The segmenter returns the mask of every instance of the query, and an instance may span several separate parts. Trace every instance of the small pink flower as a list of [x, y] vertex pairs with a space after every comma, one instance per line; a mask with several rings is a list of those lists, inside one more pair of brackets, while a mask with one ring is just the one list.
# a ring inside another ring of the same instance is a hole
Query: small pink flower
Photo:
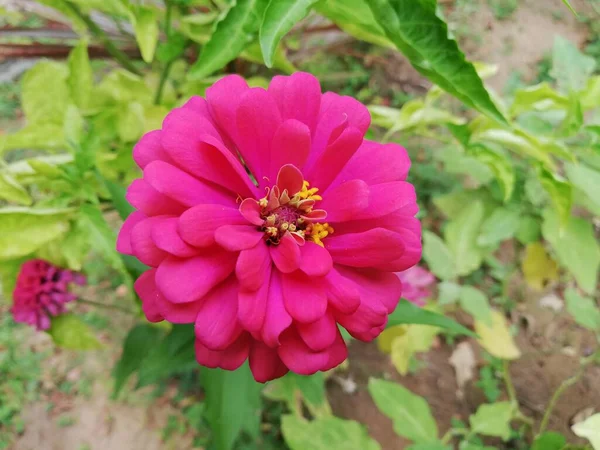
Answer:
[[68, 291], [68, 284], [73, 283], [83, 286], [86, 281], [84, 276], [70, 270], [61, 268], [41, 259], [34, 259], [23, 263], [17, 279], [16, 286], [13, 292], [13, 304], [11, 311], [16, 322], [24, 323], [35, 327], [39, 330], [47, 330], [50, 326], [50, 316], [56, 316], [65, 312], [66, 308], [65, 304], [75, 299], [75, 295]]
[[405, 150], [394, 143], [384, 145], [363, 139], [371, 120], [367, 109], [356, 100], [329, 92], [322, 94], [318, 80], [307, 73], [297, 73], [289, 77], [275, 76], [268, 89], [250, 88], [240, 76], [226, 76], [206, 91], [206, 100], [196, 96], [167, 116], [161, 129], [146, 134], [135, 147], [132, 155], [144, 174], [128, 188], [127, 199], [137, 209], [123, 224], [117, 243], [118, 250], [152, 267], [134, 283], [148, 320], [195, 324], [197, 361], [204, 366], [234, 370], [248, 358], [255, 379], [262, 382], [282, 376], [289, 370], [303, 375], [334, 368], [346, 358], [347, 350], [338, 328], [338, 323], [363, 342], [373, 340], [385, 327], [388, 315], [394, 310], [401, 295], [401, 283], [395, 272], [406, 270], [418, 262], [421, 255], [421, 232], [414, 188], [405, 180], [411, 163]]
[[419, 266], [415, 266], [403, 272], [400, 272], [398, 275], [402, 283], [402, 296], [408, 300], [420, 306], [425, 306], [425, 300], [432, 294], [430, 287], [435, 283], [435, 279], [434, 275], [425, 269]]

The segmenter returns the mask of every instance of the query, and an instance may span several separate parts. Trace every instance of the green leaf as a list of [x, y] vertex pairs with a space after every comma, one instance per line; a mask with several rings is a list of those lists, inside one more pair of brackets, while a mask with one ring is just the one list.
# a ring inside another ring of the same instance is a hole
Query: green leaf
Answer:
[[73, 314], [65, 314], [51, 318], [51, 328], [47, 331], [57, 346], [70, 350], [93, 350], [103, 347], [93, 333], [89, 326], [77, 316]]
[[571, 427], [573, 433], [580, 437], [585, 438], [590, 442], [594, 450], [600, 450], [600, 412], [588, 418], [584, 421], [576, 424]]
[[94, 94], [99, 96], [100, 98], [105, 97], [110, 104], [116, 104], [120, 106], [123, 104], [128, 104], [132, 102], [137, 102], [145, 106], [153, 104], [154, 94], [150, 87], [145, 83], [144, 79], [124, 69], [116, 69], [106, 76], [102, 80]]
[[130, 330], [125, 340], [121, 357], [117, 363], [113, 370], [114, 383], [113, 398], [116, 398], [124, 385], [130, 376], [141, 367], [142, 362], [151, 350], [155, 348], [160, 340], [161, 331], [158, 327], [147, 324], [142, 324], [136, 326]]
[[[290, 74], [298, 70], [287, 57], [286, 53], [280, 44], [275, 50], [272, 68]], [[258, 40], [256, 40], [246, 47], [240, 55], [240, 58], [259, 64], [263, 64], [264, 62], [261, 49]], [[251, 78], [247, 78], [247, 82], [251, 85]], [[267, 79], [266, 84], [265, 88], [268, 87], [268, 81]], [[252, 77], [256, 79], [259, 77]]]
[[562, 0], [563, 2], [575, 16], [579, 16], [578, 15], [576, 11], [570, 3], [570, 1], [568, 0]]
[[144, 109], [143, 105], [137, 102], [131, 102], [118, 112], [118, 122], [117, 127], [119, 138], [122, 142], [133, 142], [138, 140], [144, 132], [144, 121], [145, 123]]
[[8, 173], [0, 173], [0, 198], [19, 204], [28, 206], [32, 204], [32, 199], [27, 190], [16, 181], [13, 176]]
[[66, 143], [70, 150], [76, 153], [75, 160], [77, 166], [77, 160], [81, 149], [80, 145], [84, 134], [84, 121], [77, 107], [73, 105], [69, 105], [65, 113], [64, 128], [64, 134]]
[[139, 369], [137, 388], [161, 381], [172, 375], [186, 371], [197, 367], [194, 354], [194, 343], [195, 337], [192, 325], [174, 325], [169, 333], [161, 340], [154, 343], [154, 346], [143, 360]]
[[392, 314], [389, 315], [388, 321], [386, 327], [389, 328], [397, 325], [412, 324], [428, 325], [438, 327], [456, 333], [473, 337], [477, 336], [473, 332], [449, 318], [425, 309], [421, 308], [406, 300], [402, 299]]
[[126, 193], [126, 189], [120, 184], [108, 179], [103, 178], [104, 183], [108, 190], [110, 194], [112, 199], [113, 205], [117, 211], [122, 220], [124, 220], [135, 210], [131, 204], [127, 201], [125, 197]]
[[512, 161], [505, 155], [491, 148], [481, 145], [474, 145], [468, 149], [469, 153], [479, 161], [487, 165], [489, 169], [493, 172], [504, 193], [504, 202], [507, 202], [512, 196], [516, 178], [515, 171]]
[[577, 92], [585, 89], [589, 78], [595, 70], [596, 64], [594, 58], [583, 54], [579, 50], [575, 45], [559, 35], [555, 36], [552, 59], [553, 63], [551, 73], [552, 76], [557, 82], [559, 89], [564, 92], [568, 92], [572, 91]]
[[484, 404], [479, 407], [475, 414], [470, 416], [469, 420], [471, 427], [471, 432], [488, 436], [492, 436], [499, 437], [506, 441], [510, 438], [511, 431], [510, 424], [513, 412], [513, 405], [509, 402], [500, 402], [491, 404]]
[[62, 125], [67, 107], [70, 102], [70, 92], [67, 82], [69, 72], [66, 66], [57, 62], [47, 61], [43, 61], [38, 63], [28, 71], [25, 74], [22, 79], [22, 107], [25, 115], [29, 123], [50, 123]]
[[211, 428], [214, 446], [218, 450], [230, 450], [233, 446], [236, 439], [243, 430], [255, 435], [259, 433], [260, 419], [261, 391], [263, 386], [255, 381], [250, 371], [248, 363], [246, 363], [235, 371], [228, 371], [216, 369], [201, 368], [201, 382], [205, 392], [206, 418]]
[[12, 296], [16, 283], [17, 278], [23, 263], [29, 259], [29, 256], [16, 259], [10, 260], [4, 260], [0, 265], [0, 284], [2, 288], [0, 298], [0, 306], [4, 302], [12, 302]]
[[369, 436], [363, 425], [356, 422], [335, 417], [326, 417], [311, 421], [307, 421], [297, 416], [283, 415], [281, 427], [285, 442], [291, 450], [380, 450], [380, 445]]
[[528, 215], [526, 215], [521, 217], [519, 224], [519, 227], [516, 233], [516, 237], [522, 244], [526, 245], [539, 240], [540, 235], [541, 227], [539, 219]]
[[454, 256], [456, 273], [462, 276], [467, 275], [480, 267], [483, 258], [482, 251], [476, 244], [484, 214], [483, 204], [479, 200], [465, 206], [461, 212], [452, 220], [447, 225], [444, 232], [447, 245]]
[[396, 383], [370, 377], [368, 385], [369, 392], [379, 410], [393, 421], [394, 431], [399, 435], [418, 443], [432, 443], [437, 441], [438, 431], [436, 422], [425, 399], [416, 395], [404, 387]]
[[555, 91], [547, 82], [517, 90], [511, 108], [511, 114], [517, 116], [525, 112], [532, 111], [541, 112], [551, 110], [566, 110], [569, 105], [569, 98]]
[[223, 19], [217, 23], [215, 30], [209, 40], [202, 49], [200, 56], [189, 72], [190, 78], [195, 79], [204, 78], [223, 67], [238, 56], [243, 49], [254, 39], [258, 31], [268, 0], [236, 0], [233, 5], [226, 13]]
[[129, 17], [129, 11], [126, 6], [125, 7], [126, 2], [119, 0], [69, 0], [70, 2], [78, 5], [86, 9], [84, 10], [95, 9], [107, 13], [111, 15], [115, 15], [121, 17]]
[[438, 304], [442, 306], [455, 303], [459, 299], [461, 290], [461, 286], [455, 282], [444, 281], [438, 284]]
[[572, 273], [580, 287], [586, 292], [590, 294], [595, 292], [600, 264], [600, 245], [595, 237], [593, 225], [580, 218], [570, 217], [566, 225], [561, 228], [556, 212], [549, 209], [544, 212], [544, 219], [542, 227], [542, 232], [545, 239], [550, 243], [558, 258], [559, 263]]
[[68, 85], [71, 96], [77, 107], [84, 109], [87, 107], [93, 86], [93, 73], [90, 64], [86, 40], [82, 39], [73, 49], [70, 53], [68, 59], [69, 74], [67, 80]]
[[538, 436], [533, 443], [531, 450], [562, 450], [566, 443], [566, 438], [561, 434], [554, 432], [546, 432], [543, 434]]
[[68, 219], [72, 211], [64, 209], [33, 209], [18, 207], [0, 209], [0, 260], [9, 260], [30, 254], [45, 244], [57, 238], [69, 229]]
[[452, 450], [452, 447], [446, 445], [440, 442], [436, 443], [432, 443], [418, 444], [411, 445], [406, 448], [406, 450]]
[[565, 292], [565, 298], [567, 310], [573, 317], [578, 324], [593, 331], [600, 331], [600, 310], [597, 304], [592, 298], [579, 295], [577, 291], [572, 288], [568, 288]]
[[442, 239], [430, 231], [424, 230], [423, 233], [423, 257], [427, 263], [432, 273], [442, 280], [451, 280], [457, 277], [456, 276], [454, 257]]
[[368, 4], [377, 22], [385, 32], [387, 36], [408, 59], [418, 71], [445, 90], [454, 95], [466, 104], [477, 109], [492, 118], [502, 123], [506, 123], [506, 119], [493, 102], [474, 66], [466, 60], [454, 39], [449, 38], [447, 25], [436, 13], [435, 1], [427, 0], [370, 0]]
[[481, 246], [488, 246], [495, 245], [505, 240], [512, 238], [516, 233], [519, 227], [521, 214], [518, 210], [501, 207], [494, 210], [494, 212], [483, 222], [479, 236], [476, 243]]
[[291, 29], [295, 24], [307, 16], [312, 6], [318, 0], [271, 0], [266, 8], [260, 29], [260, 43], [265, 63], [268, 68], [273, 67], [273, 58], [278, 45], [280, 41]]
[[61, 124], [51, 123], [35, 123], [29, 124], [15, 133], [4, 136], [0, 136], [0, 154], [4, 151], [19, 149], [24, 149], [28, 150], [35, 149], [42, 149], [55, 150], [64, 149], [65, 145], [64, 132], [61, 119]]
[[133, 7], [133, 23], [136, 39], [142, 55], [143, 60], [147, 63], [152, 62], [157, 44], [159, 35], [158, 14], [155, 8], [141, 5], [137, 5]]
[[571, 211], [573, 193], [571, 184], [567, 181], [561, 178], [560, 176], [550, 172], [545, 169], [540, 167], [538, 171], [538, 179], [543, 187], [549, 195], [552, 203], [559, 216], [561, 224], [565, 224], [569, 219]]
[[463, 286], [460, 293], [459, 302], [462, 308], [477, 320], [492, 326], [492, 313], [487, 296], [483, 292], [476, 288], [471, 286]]
[[551, 281], [557, 281], [559, 276], [557, 263], [549, 256], [541, 242], [532, 242], [525, 247], [525, 254], [521, 262], [522, 270], [525, 280], [530, 287], [537, 290], [543, 290], [546, 285]]
[[508, 327], [507, 321], [503, 315], [497, 311], [491, 310], [491, 319], [483, 322], [476, 320], [475, 325], [475, 329], [480, 337], [478, 341], [484, 349], [490, 353], [494, 357], [506, 360], [513, 360], [517, 359], [521, 356], [521, 352], [516, 345]]
[[567, 163], [565, 166], [566, 174], [570, 182], [576, 187], [585, 193], [591, 201], [600, 207], [600, 196], [598, 196], [600, 184], [600, 172], [593, 169], [583, 164], [575, 164]]

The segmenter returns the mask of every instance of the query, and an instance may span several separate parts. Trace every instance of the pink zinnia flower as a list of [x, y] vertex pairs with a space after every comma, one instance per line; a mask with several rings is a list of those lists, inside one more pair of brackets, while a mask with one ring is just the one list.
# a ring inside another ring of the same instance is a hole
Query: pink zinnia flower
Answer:
[[148, 320], [195, 324], [197, 361], [204, 366], [234, 370], [248, 358], [255, 379], [262, 382], [282, 376], [289, 370], [303, 375], [331, 369], [344, 361], [348, 352], [337, 326], [342, 325], [357, 339], [369, 341], [375, 338], [384, 328], [401, 295], [401, 283], [396, 273], [417, 264], [421, 254], [421, 234], [414, 188], [405, 181], [411, 163], [405, 150], [396, 144], [380, 144], [362, 139], [370, 124], [369, 111], [356, 100], [329, 92], [322, 94], [318, 80], [307, 73], [297, 73], [289, 77], [275, 76], [268, 89], [250, 88], [240, 76], [226, 76], [206, 91], [206, 99], [195, 97], [166, 117], [162, 129], [146, 134], [135, 147], [132, 155], [144, 174], [128, 188], [127, 199], [137, 210], [123, 224], [116, 248], [152, 267], [134, 283]]
[[432, 294], [430, 287], [435, 283], [435, 279], [434, 275], [425, 269], [419, 266], [414, 266], [411, 268], [398, 274], [399, 277], [402, 283], [402, 296], [408, 300], [420, 306], [425, 306], [425, 300]]
[[33, 259], [22, 264], [13, 293], [13, 304], [11, 311], [16, 322], [24, 323], [35, 327], [39, 330], [47, 330], [50, 326], [50, 316], [56, 316], [65, 312], [67, 303], [75, 299], [75, 295], [68, 291], [69, 284], [74, 283], [80, 285], [84, 285], [86, 281], [84, 276], [70, 270], [61, 268], [41, 259]]

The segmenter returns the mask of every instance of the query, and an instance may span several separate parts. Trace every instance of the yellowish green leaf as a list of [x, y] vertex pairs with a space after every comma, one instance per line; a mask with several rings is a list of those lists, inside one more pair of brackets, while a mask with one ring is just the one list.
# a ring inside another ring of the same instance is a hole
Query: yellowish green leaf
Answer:
[[526, 245], [525, 254], [522, 263], [522, 270], [526, 281], [529, 286], [534, 289], [541, 290], [546, 286], [548, 282], [558, 280], [558, 267], [556, 263], [546, 251], [541, 242], [536, 242]]
[[492, 310], [491, 314], [492, 320], [491, 326], [484, 322], [475, 320], [475, 330], [479, 337], [479, 342], [489, 353], [498, 358], [506, 360], [512, 360], [517, 359], [521, 356], [521, 352], [516, 345], [510, 333], [506, 320], [502, 314], [497, 311]]

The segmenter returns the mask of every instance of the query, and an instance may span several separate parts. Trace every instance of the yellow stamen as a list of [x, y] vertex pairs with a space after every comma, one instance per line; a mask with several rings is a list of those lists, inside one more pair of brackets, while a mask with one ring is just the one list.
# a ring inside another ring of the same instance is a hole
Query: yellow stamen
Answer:
[[322, 240], [330, 234], [334, 234], [334, 229], [327, 223], [315, 223], [310, 225], [310, 233], [308, 238], [317, 244], [323, 247], [324, 245]]
[[265, 229], [267, 235], [274, 237], [278, 235], [278, 229], [275, 227], [267, 227], [266, 230]]
[[321, 196], [315, 194], [320, 190], [317, 188], [311, 188], [309, 189], [310, 184], [308, 181], [304, 180], [303, 185], [301, 191], [295, 195], [301, 199], [318, 200], [322, 200]]
[[284, 222], [279, 225], [280, 230], [285, 231], [289, 229], [290, 225], [288, 222]]
[[268, 226], [272, 226], [275, 224], [277, 217], [273, 214], [272, 214], [268, 216], [265, 221]]
[[258, 203], [261, 208], [266, 208], [268, 204], [268, 201], [266, 197], [261, 199], [260, 199]]
[[288, 228], [290, 232], [292, 232], [296, 231], [296, 225], [292, 223], [290, 223]]

